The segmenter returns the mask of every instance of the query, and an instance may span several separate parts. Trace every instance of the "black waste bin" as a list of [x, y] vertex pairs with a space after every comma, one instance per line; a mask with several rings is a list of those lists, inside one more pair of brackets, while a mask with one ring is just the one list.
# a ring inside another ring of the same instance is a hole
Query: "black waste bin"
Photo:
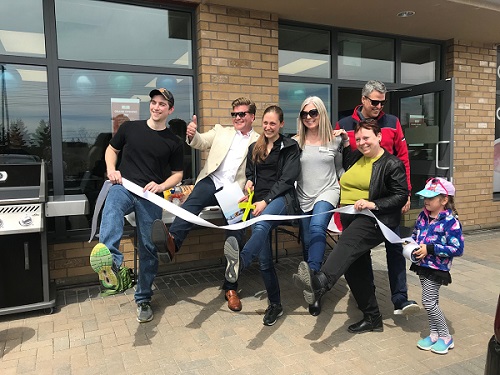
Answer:
[[496, 340], [494, 335], [489, 341], [486, 360], [485, 370], [484, 375], [500, 375], [500, 344]]

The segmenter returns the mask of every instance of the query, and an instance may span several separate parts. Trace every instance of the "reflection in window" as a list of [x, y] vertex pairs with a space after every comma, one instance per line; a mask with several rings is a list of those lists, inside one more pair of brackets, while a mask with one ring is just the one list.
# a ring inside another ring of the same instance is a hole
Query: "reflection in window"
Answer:
[[297, 27], [280, 25], [279, 32], [279, 74], [284, 75], [308, 77], [330, 78], [331, 64], [330, 33], [327, 31]]
[[2, 0], [0, 15], [0, 54], [8, 55], [41, 57], [45, 57], [45, 40], [43, 23], [42, 0]]
[[394, 82], [395, 76], [394, 47], [394, 41], [390, 39], [343, 33], [338, 33], [338, 40], [339, 53], [338, 60], [338, 78], [343, 79], [367, 81], [371, 79], [376, 79], [386, 83], [390, 82]]
[[191, 17], [190, 13], [107, 2], [88, 0], [56, 0], [56, 18], [58, 50], [60, 59], [139, 65], [184, 68], [192, 68], [191, 25]]
[[23, 65], [0, 64], [0, 91], [1, 103], [0, 114], [1, 118], [0, 151], [4, 163], [16, 160], [38, 161], [44, 159], [48, 164], [50, 173], [51, 153], [51, 135], [48, 111], [47, 76], [45, 68]]
[[[408, 146], [410, 160], [436, 160], [435, 150], [436, 146], [439, 140], [439, 126], [438, 122], [439, 116], [439, 110], [438, 106], [440, 93], [430, 93], [401, 99], [401, 116], [400, 120]], [[412, 174], [426, 174], [422, 171], [412, 170]]]
[[330, 105], [331, 101], [331, 89], [330, 85], [318, 84], [294, 83], [280, 82], [279, 87], [280, 105], [284, 112], [285, 124], [282, 131], [284, 134], [295, 135], [297, 132], [297, 121], [302, 103], [308, 96], [317, 96], [322, 99], [330, 116], [331, 116], [331, 109]]
[[440, 64], [440, 46], [432, 44], [413, 42], [403, 41], [401, 45], [401, 82], [408, 84], [417, 84], [436, 81], [436, 77], [440, 76], [439, 72]]
[[[86, 194], [93, 209], [97, 195], [106, 177], [106, 167], [104, 159], [104, 153], [112, 136], [123, 122], [129, 120], [148, 119], [150, 115], [149, 110], [149, 92], [156, 87], [165, 87], [173, 93], [175, 100], [175, 110], [169, 117], [169, 123], [175, 133], [182, 132], [182, 123], [189, 122], [194, 111], [193, 104], [193, 81], [191, 77], [179, 76], [159, 76], [148, 74], [68, 69], [60, 69], [62, 140], [65, 194]], [[185, 163], [190, 164], [192, 159], [191, 148], [186, 148]], [[192, 177], [191, 171], [186, 169], [185, 179]], [[89, 227], [86, 222], [83, 227]]]

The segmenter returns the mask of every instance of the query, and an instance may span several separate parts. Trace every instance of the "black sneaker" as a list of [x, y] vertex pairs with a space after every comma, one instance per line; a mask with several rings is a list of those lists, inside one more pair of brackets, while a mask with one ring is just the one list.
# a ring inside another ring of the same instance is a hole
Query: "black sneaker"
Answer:
[[149, 322], [152, 321], [154, 316], [153, 313], [150, 302], [143, 302], [138, 304], [137, 311], [137, 321], [141, 323]]
[[281, 305], [282, 304], [272, 304], [270, 305], [269, 305], [265, 312], [265, 314], [263, 320], [263, 324], [267, 326], [271, 326], [275, 324], [278, 318], [282, 316], [283, 314], [283, 309]]

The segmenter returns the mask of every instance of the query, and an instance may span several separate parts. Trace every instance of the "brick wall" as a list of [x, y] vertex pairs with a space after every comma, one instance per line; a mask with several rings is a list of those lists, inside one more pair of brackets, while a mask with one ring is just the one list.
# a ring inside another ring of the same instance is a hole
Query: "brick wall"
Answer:
[[493, 202], [493, 145], [495, 129], [496, 77], [496, 66], [497, 52], [494, 46], [458, 40], [452, 40], [447, 43], [446, 62], [446, 77], [455, 77], [454, 126], [454, 169], [453, 174], [457, 192], [456, 202], [462, 224], [466, 229], [496, 227], [500, 221], [500, 202]]
[[232, 121], [230, 117], [231, 107], [231, 102], [238, 97], [245, 96], [253, 100], [257, 106], [257, 113], [254, 125], [258, 131], [261, 125], [262, 112], [269, 105], [279, 103], [278, 44], [278, 20], [276, 16], [269, 13], [244, 10], [212, 5], [202, 5], [198, 7], [196, 12], [198, 55], [198, 86], [199, 104], [198, 123], [201, 132], [207, 131], [215, 124], [231, 125]]

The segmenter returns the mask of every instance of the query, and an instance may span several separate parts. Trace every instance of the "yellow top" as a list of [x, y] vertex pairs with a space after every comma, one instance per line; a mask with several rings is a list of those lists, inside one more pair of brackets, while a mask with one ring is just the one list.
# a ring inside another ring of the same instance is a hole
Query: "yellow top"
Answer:
[[368, 200], [369, 194], [369, 189], [372, 171], [373, 163], [379, 159], [382, 155], [380, 155], [374, 158], [371, 158], [363, 156], [349, 169], [343, 174], [340, 181], [341, 191], [341, 198], [340, 203], [343, 205], [348, 205], [353, 204], [360, 199], [364, 199]]

